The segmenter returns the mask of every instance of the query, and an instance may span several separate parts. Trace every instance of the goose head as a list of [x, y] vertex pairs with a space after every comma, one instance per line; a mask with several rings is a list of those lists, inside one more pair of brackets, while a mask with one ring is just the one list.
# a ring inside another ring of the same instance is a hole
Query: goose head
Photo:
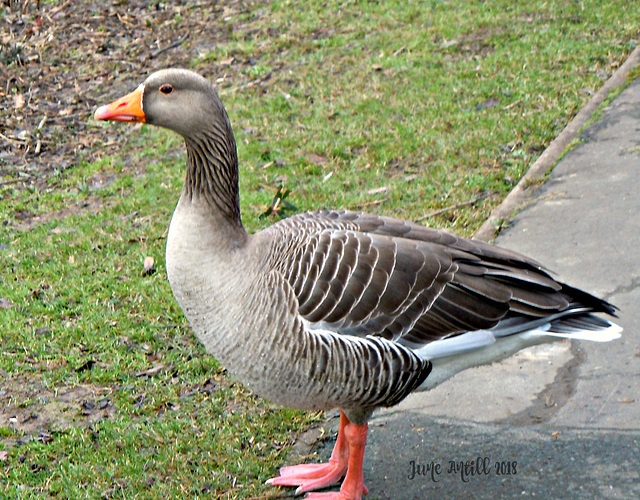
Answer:
[[215, 129], [225, 135], [232, 135], [230, 123], [226, 112], [212, 84], [200, 75], [191, 71], [182, 69], [165, 69], [153, 73], [133, 92], [111, 103], [97, 108], [94, 119], [133, 122], [141, 122], [166, 128], [174, 131], [187, 139], [196, 136], [202, 131]]
[[236, 145], [228, 115], [212, 84], [197, 73], [182, 69], [165, 69], [153, 73], [133, 92], [111, 103], [98, 108], [94, 115], [96, 119], [131, 122], [141, 122], [170, 129], [184, 137], [187, 151], [187, 167], [183, 198], [191, 200], [197, 198], [204, 201], [217, 213], [223, 214], [233, 226], [243, 231], [240, 216], [238, 185], [238, 163]]

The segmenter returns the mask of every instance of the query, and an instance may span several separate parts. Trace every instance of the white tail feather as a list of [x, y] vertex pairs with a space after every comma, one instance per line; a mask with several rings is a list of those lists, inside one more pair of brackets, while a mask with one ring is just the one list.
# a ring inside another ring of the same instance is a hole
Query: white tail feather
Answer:
[[603, 330], [595, 331], [584, 331], [584, 330], [568, 333], [544, 332], [540, 332], [541, 335], [578, 340], [583, 340], [597, 342], [607, 342], [621, 338], [622, 327], [612, 323], [611, 326]]
[[561, 333], [550, 331], [552, 324], [548, 323], [536, 328], [505, 336], [496, 336], [489, 330], [482, 330], [470, 332], [450, 338], [434, 342], [414, 351], [418, 355], [424, 359], [429, 359], [433, 364], [433, 370], [422, 385], [419, 390], [429, 390], [450, 378], [456, 374], [466, 369], [498, 361], [514, 354], [524, 348], [557, 340], [561, 338], [602, 342], [607, 342], [619, 338], [622, 328], [610, 322], [608, 327], [598, 330], [577, 330], [573, 332]]
[[432, 360], [438, 358], [462, 354], [486, 347], [496, 342], [495, 336], [489, 330], [477, 330], [453, 337], [430, 343], [423, 347], [414, 351], [417, 355], [424, 359], [428, 359]]

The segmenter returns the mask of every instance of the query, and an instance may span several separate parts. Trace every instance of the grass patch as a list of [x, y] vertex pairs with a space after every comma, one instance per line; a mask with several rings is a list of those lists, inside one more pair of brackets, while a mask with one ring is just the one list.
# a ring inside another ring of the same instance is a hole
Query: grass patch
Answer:
[[[236, 132], [240, 155], [242, 216], [251, 231], [272, 223], [278, 215], [260, 219], [278, 191], [287, 190], [291, 211], [345, 207], [413, 219], [438, 211], [425, 222], [469, 236], [551, 141], [635, 46], [639, 16], [629, 2], [399, 2], [282, 2], [256, 3], [224, 19], [224, 40], [189, 59], [191, 67], [219, 79], [219, 88]], [[26, 187], [0, 177], [0, 290], [2, 327], [0, 364], [1, 390], [0, 450], [8, 451], [0, 481], [0, 489], [7, 498], [51, 497], [88, 498], [186, 498], [207, 494], [214, 498], [246, 498], [266, 492], [263, 482], [282, 465], [290, 439], [318, 416], [274, 407], [246, 392], [197, 344], [171, 294], [164, 269], [164, 243], [167, 225], [182, 185], [184, 157], [180, 140], [167, 132], [145, 127], [94, 123], [123, 145], [118, 154], [100, 156], [100, 148], [85, 153], [77, 165], [53, 174], [43, 185]], [[153, 256], [157, 272], [143, 276], [143, 260]], [[176, 28], [199, 12], [185, 8]], [[62, 389], [76, 391], [77, 400], [62, 397]]]

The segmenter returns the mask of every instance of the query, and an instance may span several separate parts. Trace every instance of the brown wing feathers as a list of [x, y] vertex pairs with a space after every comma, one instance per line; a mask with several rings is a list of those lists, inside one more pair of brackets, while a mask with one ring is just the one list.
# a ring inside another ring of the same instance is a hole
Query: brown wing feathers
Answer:
[[277, 259], [290, 267], [281, 271], [292, 286], [299, 301], [299, 312], [308, 322], [328, 324], [335, 331], [358, 336], [375, 335], [411, 345], [421, 345], [459, 332], [491, 328], [508, 315], [517, 314], [540, 317], [567, 309], [572, 301], [571, 296], [563, 292], [563, 285], [553, 280], [538, 263], [516, 253], [479, 242], [466, 240], [415, 224], [379, 216], [349, 212], [325, 212], [298, 215], [273, 226], [275, 230], [287, 232], [287, 238], [276, 238], [277, 242], [297, 240], [297, 246], [288, 248], [292, 258]]

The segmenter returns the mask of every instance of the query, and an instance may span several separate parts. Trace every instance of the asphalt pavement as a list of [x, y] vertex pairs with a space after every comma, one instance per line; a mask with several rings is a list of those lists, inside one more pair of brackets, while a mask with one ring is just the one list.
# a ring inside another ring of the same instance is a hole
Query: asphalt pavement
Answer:
[[[580, 134], [581, 142], [555, 166], [547, 182], [534, 194], [530, 204], [515, 217], [497, 239], [496, 244], [530, 255], [552, 270], [560, 280], [605, 298], [620, 308], [618, 322], [624, 329], [621, 340], [605, 343], [563, 341], [528, 349], [503, 362], [465, 371], [431, 391], [412, 395], [396, 407], [377, 413], [371, 421], [364, 467], [365, 482], [370, 490], [369, 499], [547, 498], [640, 498], [640, 80], [635, 81], [606, 107], [600, 118]], [[330, 455], [332, 440], [315, 449], [320, 458]]]

